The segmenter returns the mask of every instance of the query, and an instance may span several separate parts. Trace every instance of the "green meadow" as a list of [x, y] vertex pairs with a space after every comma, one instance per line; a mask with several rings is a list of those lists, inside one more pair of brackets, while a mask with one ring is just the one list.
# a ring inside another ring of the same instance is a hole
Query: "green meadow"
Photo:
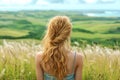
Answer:
[[24, 39], [22, 40], [30, 39], [41, 40], [43, 36], [49, 20], [50, 19], [55, 16], [58, 15], [65, 15], [69, 17], [70, 17], [71, 21], [73, 25], [73, 31], [71, 37], [72, 44], [74, 44], [75, 41], [79, 42], [81, 45], [79, 46], [82, 46], [88, 44], [98, 44], [103, 46], [114, 47], [114, 45], [120, 46], [119, 41], [120, 43], [120, 18], [118, 17], [90, 17], [83, 15], [78, 11], [21, 11], [17, 12], [0, 12], [0, 37], [1, 41], [4, 39], [17, 40]]
[[65, 15], [69, 17], [70, 17], [73, 26], [72, 27], [71, 41], [72, 49], [80, 53], [83, 57], [84, 62], [83, 71], [83, 80], [120, 80], [120, 17], [92, 17], [86, 16], [82, 14], [78, 11], [25, 11], [11, 12], [7, 12], [3, 11], [5, 12], [0, 12], [0, 80], [36, 80], [35, 67], [35, 54], [43, 50], [42, 49], [40, 42], [44, 35], [46, 30], [48, 21], [53, 17], [59, 15]]

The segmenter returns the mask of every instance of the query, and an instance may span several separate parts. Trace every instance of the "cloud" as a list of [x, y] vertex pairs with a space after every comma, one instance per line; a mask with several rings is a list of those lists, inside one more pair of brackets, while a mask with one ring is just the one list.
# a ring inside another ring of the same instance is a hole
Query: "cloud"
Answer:
[[99, 0], [83, 0], [87, 3], [91, 3], [89, 4], [94, 3], [95, 3]]
[[99, 3], [105, 3], [109, 4], [110, 3], [114, 3], [118, 1], [116, 0], [99, 0]]
[[39, 5], [48, 5], [51, 4], [47, 1], [43, 0], [36, 0], [38, 1], [34, 4]]
[[0, 0], [0, 5], [3, 6], [12, 6], [17, 5], [18, 6], [22, 5], [26, 5], [30, 3], [32, 1], [30, 0]]
[[117, 0], [102, 0], [100, 1], [107, 2], [113, 2]]
[[18, 6], [27, 5], [43, 5], [56, 4], [67, 4], [65, 5], [70, 4], [80, 4], [85, 3], [89, 4], [93, 3], [91, 4], [96, 3], [110, 3], [115, 2], [120, 0], [0, 0], [0, 6], [14, 6], [14, 5]]
[[32, 5], [36, 4], [38, 0], [31, 0], [30, 5]]
[[[67, 0], [44, 0], [45, 1], [52, 3], [63, 3], [65, 1], [67, 1]], [[68, 0], [69, 1], [73, 1], [72, 0]], [[75, 1], [77, 0], [74, 0]]]
[[53, 9], [51, 10], [73, 10], [88, 9], [109, 9], [113, 10], [111, 9], [116, 9], [120, 10], [120, 0], [0, 0], [0, 10], [4, 10], [2, 11], [7, 10], [45, 10], [45, 9], [49, 10]]

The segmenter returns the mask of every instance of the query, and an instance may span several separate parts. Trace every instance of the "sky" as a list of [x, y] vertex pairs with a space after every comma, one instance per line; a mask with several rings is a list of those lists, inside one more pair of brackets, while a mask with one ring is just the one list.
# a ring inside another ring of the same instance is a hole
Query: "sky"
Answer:
[[120, 10], [120, 0], [0, 0], [0, 11], [10, 11], [25, 10], [79, 10], [83, 9], [84, 10], [93, 9], [102, 10], [100, 9], [109, 10], [107, 9], [112, 10]]

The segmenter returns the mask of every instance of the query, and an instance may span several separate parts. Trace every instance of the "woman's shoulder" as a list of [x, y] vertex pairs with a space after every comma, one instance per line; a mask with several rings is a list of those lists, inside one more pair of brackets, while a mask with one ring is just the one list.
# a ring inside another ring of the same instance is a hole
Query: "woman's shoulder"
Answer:
[[37, 54], [36, 52], [35, 59], [38, 63], [39, 62], [41, 61], [42, 56], [42, 52], [38, 52]]
[[76, 56], [78, 59], [82, 59], [83, 57], [82, 53], [78, 52], [76, 52]]
[[76, 55], [76, 62], [79, 64], [83, 64], [83, 55], [79, 52], [77, 52]]

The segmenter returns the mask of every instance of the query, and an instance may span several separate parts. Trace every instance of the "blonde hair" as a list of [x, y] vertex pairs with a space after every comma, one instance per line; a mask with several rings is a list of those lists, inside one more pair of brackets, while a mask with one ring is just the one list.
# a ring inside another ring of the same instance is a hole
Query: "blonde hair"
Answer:
[[49, 65], [49, 69], [51, 71], [52, 75], [54, 75], [58, 80], [62, 80], [67, 74], [67, 54], [69, 50], [67, 49], [70, 49], [70, 35], [72, 26], [70, 20], [67, 16], [56, 16], [52, 18], [49, 22], [47, 32], [43, 39], [42, 43], [43, 45], [44, 51], [43, 49], [42, 64], [45, 69], [47, 69]]

